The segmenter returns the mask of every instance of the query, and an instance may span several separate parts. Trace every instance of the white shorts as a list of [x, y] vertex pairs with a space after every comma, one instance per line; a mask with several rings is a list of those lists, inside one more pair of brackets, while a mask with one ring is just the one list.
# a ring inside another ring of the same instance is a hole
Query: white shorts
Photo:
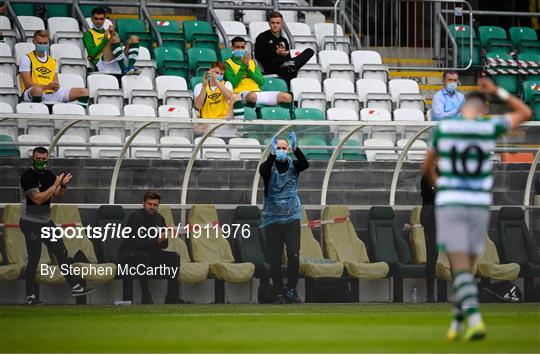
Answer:
[[437, 244], [442, 247], [448, 253], [459, 252], [463, 252], [475, 255], [483, 255], [485, 248], [485, 239], [490, 220], [490, 212], [488, 208], [474, 207], [442, 206], [444, 207], [436, 207], [436, 218]]
[[97, 62], [96, 67], [99, 71], [99, 72], [113, 74], [122, 74], [121, 69], [117, 61], [112, 61], [108, 62], [101, 59]]
[[[55, 92], [47, 93], [43, 93], [42, 102], [59, 102], [61, 103], [70, 102], [69, 95], [70, 89], [64, 88], [60, 88]], [[23, 101], [28, 102], [32, 102], [33, 98], [31, 94], [31, 88], [28, 88], [23, 94]]]
[[[256, 104], [261, 104], [269, 106], [276, 106], [277, 104], [277, 97], [280, 92], [278, 91], [261, 91], [259, 92], [254, 92], [257, 96]], [[250, 91], [245, 91], [240, 94], [242, 98], [243, 103], [246, 104], [246, 96], [249, 92]]]

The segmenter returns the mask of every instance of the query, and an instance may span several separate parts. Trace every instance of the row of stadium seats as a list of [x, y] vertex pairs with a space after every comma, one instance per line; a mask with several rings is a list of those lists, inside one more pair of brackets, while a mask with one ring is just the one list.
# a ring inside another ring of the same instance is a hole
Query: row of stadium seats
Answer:
[[[391, 207], [372, 207], [369, 212], [367, 246], [358, 236], [350, 219], [350, 212], [346, 206], [326, 206], [322, 212], [322, 219], [329, 222], [322, 225], [323, 249], [307, 225], [307, 213], [303, 210], [300, 253], [300, 275], [308, 280], [326, 277], [372, 280], [392, 277], [394, 302], [403, 302], [403, 278], [423, 278], [425, 273], [425, 241], [419, 221], [420, 209], [416, 207], [411, 214], [412, 233], [412, 249], [403, 239], [394, 221], [395, 214]], [[226, 239], [221, 231], [216, 239], [214, 230], [202, 228], [197, 233], [192, 227], [191, 232], [201, 234], [199, 238], [190, 238], [188, 243], [171, 235], [167, 250], [177, 252], [181, 259], [179, 280], [186, 283], [198, 283], [210, 278], [231, 283], [244, 283], [255, 277], [261, 280], [269, 280], [268, 261], [263, 247], [265, 237], [259, 228], [260, 222], [260, 210], [255, 206], [239, 206], [234, 212], [233, 222], [249, 227], [249, 236]], [[485, 279], [512, 280], [523, 276], [525, 283], [525, 301], [530, 298], [534, 278], [540, 275], [535, 256], [539, 254], [535, 248], [523, 219], [523, 211], [518, 208], [502, 208], [499, 214], [499, 253], [493, 242], [486, 238], [486, 253], [476, 261], [476, 276]], [[22, 279], [26, 260], [23, 236], [19, 224], [20, 205], [6, 205], [3, 214], [5, 243], [7, 262], [0, 267], [0, 281]], [[92, 243], [85, 234], [83, 238], [64, 238], [64, 242], [71, 256], [80, 249], [89, 260], [87, 264], [78, 264], [79, 267], [89, 267], [89, 263], [111, 268], [111, 276], [90, 276], [87, 280], [95, 282], [107, 282], [115, 279], [119, 240], [110, 237], [105, 241]], [[51, 215], [54, 222], [63, 228], [83, 226], [77, 206], [56, 204], [52, 208]], [[211, 205], [195, 205], [190, 208], [187, 223], [192, 226], [219, 225], [217, 210]], [[102, 206], [98, 211], [98, 226], [102, 227], [109, 223], [123, 224], [126, 216], [121, 206]], [[440, 280], [451, 281], [448, 258], [441, 252], [437, 264], [437, 275]], [[171, 208], [161, 204], [158, 211], [164, 216], [167, 226], [176, 227]], [[37, 275], [37, 282], [44, 284], [64, 282], [59, 272], [51, 278]], [[40, 263], [52, 264], [46, 248], [43, 248]], [[311, 295], [306, 294], [306, 301], [311, 301]], [[223, 296], [216, 294], [216, 301]]]

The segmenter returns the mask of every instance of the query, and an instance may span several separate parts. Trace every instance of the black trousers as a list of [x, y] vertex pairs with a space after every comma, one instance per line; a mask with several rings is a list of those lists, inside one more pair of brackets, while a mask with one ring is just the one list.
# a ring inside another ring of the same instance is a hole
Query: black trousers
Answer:
[[[178, 272], [180, 271], [180, 258], [178, 254], [174, 252], [170, 252], [162, 250], [139, 251], [127, 250], [120, 250], [118, 259], [120, 263], [136, 267], [141, 264], [147, 267], [155, 267], [161, 265], [177, 268]], [[175, 278], [171, 276], [168, 280], [167, 287], [167, 298], [178, 298], [180, 283], [177, 277]], [[148, 281], [149, 277], [145, 275], [141, 275], [139, 278], [142, 294], [142, 295], [151, 296]]]
[[438, 254], [436, 239], [435, 210], [433, 205], [423, 205], [421, 211], [420, 222], [424, 229], [424, 233], [426, 245], [426, 252], [427, 256], [426, 265], [426, 284], [428, 296], [433, 296], [434, 292], [434, 286], [436, 270], [436, 265]]
[[283, 79], [289, 83], [291, 79], [295, 78], [297, 75], [297, 71], [309, 61], [314, 54], [313, 50], [307, 47], [301, 54], [294, 58], [290, 59], [295, 62], [296, 71], [291, 73], [286, 67], [281, 67], [281, 65], [290, 60], [283, 57], [276, 57], [271, 59], [271, 68], [268, 70], [266, 70], [266, 74], [276, 74]]
[[[46, 223], [39, 223], [20, 219], [19, 224], [21, 230], [25, 237], [28, 259], [25, 273], [26, 295], [29, 296], [34, 295], [39, 299], [39, 291], [35, 279], [38, 265], [40, 260], [42, 244], [45, 244], [57, 259], [59, 267], [64, 269], [74, 262], [72, 258], [68, 257], [68, 252], [62, 239], [54, 241], [48, 238], [41, 238], [42, 233], [41, 230], [44, 227], [55, 227], [53, 220]], [[64, 276], [66, 280], [72, 288], [79, 283], [83, 284], [81, 279], [72, 275], [68, 274]]]
[[296, 220], [285, 224], [270, 224], [265, 227], [265, 234], [267, 243], [268, 253], [270, 264], [270, 273], [275, 291], [280, 294], [283, 288], [283, 282], [281, 268], [281, 263], [284, 245], [287, 247], [287, 287], [290, 289], [295, 289], [298, 283], [299, 265], [300, 235], [300, 221]]

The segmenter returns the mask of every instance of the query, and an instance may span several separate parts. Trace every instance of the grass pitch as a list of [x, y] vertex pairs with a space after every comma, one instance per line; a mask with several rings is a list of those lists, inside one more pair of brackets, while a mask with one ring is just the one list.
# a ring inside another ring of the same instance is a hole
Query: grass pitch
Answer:
[[10, 306], [0, 307], [0, 352], [68, 352], [72, 353], [157, 352], [262, 352], [266, 353], [285, 352], [333, 353], [362, 352], [430, 352], [475, 353], [479, 352], [502, 353], [516, 352], [523, 353], [540, 352], [540, 304], [482, 304], [481, 309], [488, 328], [488, 335], [485, 340], [473, 343], [448, 343], [444, 337], [452, 309], [449, 304], [357, 304], [347, 305], [325, 304], [302, 304], [298, 305], [190, 305], [168, 306], [163, 305], [141, 306], [42, 306], [38, 307]]

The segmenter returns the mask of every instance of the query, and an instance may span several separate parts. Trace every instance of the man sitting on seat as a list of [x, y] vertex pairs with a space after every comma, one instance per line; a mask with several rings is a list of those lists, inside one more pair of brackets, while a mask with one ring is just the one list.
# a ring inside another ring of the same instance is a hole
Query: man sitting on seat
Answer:
[[145, 270], [149, 267], [162, 267], [163, 270], [169, 270], [170, 272], [154, 275], [145, 274], [139, 275], [142, 295], [141, 300], [141, 304], [152, 304], [153, 302], [148, 283], [149, 276], [156, 276], [168, 279], [167, 293], [164, 303], [172, 304], [185, 303], [179, 296], [179, 291], [180, 283], [178, 278], [180, 270], [180, 256], [176, 253], [162, 250], [168, 247], [168, 241], [165, 235], [160, 235], [156, 238], [151, 238], [151, 230], [160, 227], [166, 227], [165, 219], [157, 211], [161, 197], [157, 192], [148, 191], [144, 194], [143, 203], [143, 208], [132, 213], [127, 222], [127, 226], [131, 228], [131, 238], [127, 239], [123, 239], [118, 252], [118, 259], [121, 264], [127, 264], [131, 267], [137, 267], [143, 264]]
[[233, 51], [233, 56], [226, 61], [225, 77], [227, 81], [231, 82], [234, 89], [234, 93], [240, 93], [243, 103], [253, 107], [257, 104], [261, 104], [269, 106], [275, 106], [279, 104], [290, 104], [292, 101], [292, 95], [286, 92], [270, 91], [261, 92], [260, 88], [264, 83], [264, 78], [260, 70], [251, 56], [246, 50], [246, 41], [241, 37], [234, 37], [231, 42]]
[[88, 54], [88, 58], [96, 67], [100, 72], [127, 75], [134, 75], [142, 73], [139, 69], [134, 66], [139, 53], [139, 38], [134, 35], [130, 36], [125, 44], [125, 49], [122, 48], [122, 44], [118, 35], [111, 24], [106, 30], [104, 27], [106, 16], [106, 9], [99, 7], [93, 9], [91, 18], [93, 27], [86, 31], [83, 37], [83, 42]]
[[57, 62], [52, 56], [48, 55], [49, 49], [49, 35], [47, 31], [43, 30], [39, 30], [34, 33], [33, 42], [35, 46], [35, 50], [22, 57], [19, 63], [19, 68], [21, 83], [22, 101], [29, 102], [68, 102], [78, 100], [77, 103], [84, 107], [88, 107], [89, 95], [89, 91], [85, 88], [61, 88], [59, 84], [57, 70]]
[[268, 20], [270, 29], [259, 34], [256, 39], [255, 48], [255, 55], [257, 60], [261, 63], [264, 68], [265, 74], [276, 74], [288, 82], [297, 76], [298, 70], [307, 63], [314, 54], [313, 50], [309, 48], [306, 49], [294, 58], [291, 57], [289, 44], [286, 38], [282, 34], [282, 27], [283, 17], [281, 13], [276, 11], [271, 13]]

